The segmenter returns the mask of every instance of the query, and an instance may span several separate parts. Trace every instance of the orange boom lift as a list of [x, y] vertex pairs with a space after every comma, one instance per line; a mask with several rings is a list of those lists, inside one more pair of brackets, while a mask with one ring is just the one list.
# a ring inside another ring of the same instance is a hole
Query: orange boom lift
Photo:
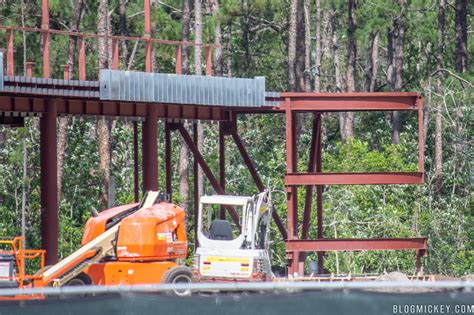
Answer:
[[[96, 214], [87, 221], [82, 240], [82, 247], [55, 265], [43, 268], [43, 261], [44, 251], [30, 252], [18, 249], [16, 244], [12, 250], [2, 252], [12, 256], [11, 272], [0, 281], [9, 281], [10, 287], [35, 287], [73, 285], [121, 285], [165, 283], [182, 283], [191, 282], [192, 274], [190, 269], [181, 264], [187, 255], [187, 243], [185, 223], [185, 211], [176, 205], [168, 202], [168, 196], [155, 191], [150, 191], [145, 194], [143, 201], [139, 204], [131, 204], [110, 209]], [[25, 276], [23, 270], [24, 260], [33, 256], [41, 260], [41, 271], [34, 277]]]

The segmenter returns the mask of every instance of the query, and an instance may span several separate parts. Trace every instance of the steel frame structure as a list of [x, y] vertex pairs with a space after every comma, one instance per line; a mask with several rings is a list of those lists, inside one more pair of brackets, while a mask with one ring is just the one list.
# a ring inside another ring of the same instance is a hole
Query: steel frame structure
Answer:
[[[41, 226], [42, 246], [46, 251], [46, 265], [57, 262], [58, 216], [56, 130], [56, 117], [64, 115], [121, 118], [133, 120], [134, 174], [134, 197], [138, 201], [140, 189], [138, 149], [139, 151], [138, 124], [142, 125], [142, 190], [158, 189], [158, 149], [157, 142], [158, 120], [164, 120], [165, 145], [164, 150], [166, 192], [172, 194], [171, 137], [172, 131], [177, 131], [190, 149], [194, 159], [194, 216], [196, 216], [199, 197], [197, 193], [197, 171], [199, 166], [217, 193], [225, 195], [225, 142], [227, 137], [232, 139], [241, 155], [258, 190], [262, 192], [265, 188], [237, 130], [237, 115], [261, 113], [279, 113], [285, 115], [286, 127], [287, 170], [285, 180], [288, 204], [287, 229], [277, 212], [273, 212], [273, 218], [286, 246], [290, 273], [303, 275], [304, 269], [305, 252], [318, 251], [318, 265], [321, 272], [324, 251], [377, 250], [388, 250], [415, 249], [417, 254], [417, 269], [421, 268], [420, 257], [426, 253], [426, 238], [398, 239], [343, 239], [337, 240], [323, 239], [323, 185], [354, 184], [423, 184], [423, 122], [422, 97], [416, 93], [282, 93], [266, 98], [276, 106], [253, 108], [206, 107], [193, 104], [154, 104], [146, 103], [101, 101], [98, 96], [99, 85], [97, 81], [86, 81], [86, 40], [101, 38], [112, 39], [112, 69], [119, 69], [119, 42], [124, 41], [145, 41], [145, 71], [151, 72], [151, 45], [170, 45], [176, 48], [176, 74], [182, 74], [182, 48], [186, 46], [197, 46], [193, 43], [151, 39], [150, 0], [144, 0], [144, 37], [130, 37], [90, 34], [49, 29], [48, 0], [42, 0], [42, 29], [0, 26], [0, 30], [6, 33], [6, 70], [5, 91], [0, 92], [0, 124], [22, 127], [24, 116], [39, 116], [41, 136]], [[403, 173], [384, 172], [380, 173], [327, 174], [322, 172], [321, 115], [325, 112], [350, 111], [390, 111], [394, 110], [418, 111], [419, 155], [419, 172]], [[43, 78], [49, 79], [51, 74], [49, 53], [52, 35], [77, 38], [78, 56], [78, 81], [71, 80], [68, 65], [62, 65], [63, 80], [44, 81], [32, 79], [34, 62], [26, 62], [26, 77], [15, 77], [14, 64], [14, 31], [39, 32], [44, 49], [42, 66]], [[219, 177], [215, 176], [196, 147], [197, 139], [196, 120], [219, 121]], [[297, 113], [313, 112], [313, 132], [307, 171], [302, 173], [297, 170], [296, 138], [294, 119]], [[316, 186], [317, 214], [317, 240], [308, 240], [314, 186]], [[298, 223], [297, 191], [300, 186], [307, 187], [300, 232]], [[201, 44], [205, 49], [206, 75], [212, 75], [212, 51], [217, 45]], [[232, 207], [224, 207], [219, 214], [224, 218], [226, 210], [237, 224], [237, 215]], [[194, 131], [192, 137], [182, 123], [190, 119]]]

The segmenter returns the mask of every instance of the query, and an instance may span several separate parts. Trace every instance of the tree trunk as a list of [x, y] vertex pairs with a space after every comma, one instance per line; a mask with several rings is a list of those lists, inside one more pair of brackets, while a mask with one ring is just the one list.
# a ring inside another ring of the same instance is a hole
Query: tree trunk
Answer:
[[365, 78], [364, 90], [367, 92], [374, 92], [376, 83], [378, 63], [379, 36], [379, 32], [377, 31], [370, 35], [370, 47], [369, 52], [367, 56], [367, 65], [366, 69]]
[[[195, 16], [195, 43], [198, 45], [194, 47], [195, 57], [195, 75], [202, 75], [201, 52], [201, 47], [199, 46], [202, 42], [202, 24], [201, 1], [199, 0], [194, 0]], [[203, 127], [201, 121], [198, 121], [197, 124], [197, 147], [200, 153], [202, 152], [203, 144]], [[198, 168], [198, 195], [201, 196], [204, 194], [203, 179], [203, 174], [201, 168]]]
[[[305, 49], [305, 32], [306, 34], [305, 25], [305, 17], [304, 0], [298, 0], [297, 13], [297, 27], [296, 32], [297, 36], [296, 41], [296, 47], [299, 47], [296, 50], [296, 64], [295, 68], [296, 88], [299, 93], [305, 91], [305, 57], [306, 53], [304, 47]], [[301, 117], [304, 115], [299, 115], [297, 116]], [[299, 124], [301, 126], [303, 125]]]
[[[402, 91], [403, 85], [402, 75], [403, 67], [403, 48], [404, 42], [405, 24], [404, 20], [406, 8], [407, 3], [406, 0], [398, 0], [400, 8], [400, 15], [394, 19], [394, 30], [396, 33], [393, 44], [394, 44], [394, 63], [394, 80], [393, 84], [394, 88], [394, 91], [398, 92]], [[401, 126], [400, 117], [400, 111], [392, 111], [392, 144], [400, 144], [400, 130]]]
[[[434, 169], [435, 191], [437, 194], [441, 194], [442, 182], [442, 155], [443, 151], [442, 138], [442, 117], [441, 110], [443, 101], [439, 100], [436, 102], [435, 115], [435, 163]], [[438, 44], [436, 57], [437, 63], [437, 84], [436, 86], [437, 94], [444, 95], [442, 82], [443, 80], [443, 73], [441, 70], [443, 67], [444, 43], [445, 15], [446, 0], [439, 0], [438, 15]]]
[[[190, 209], [189, 208], [189, 150], [186, 144], [183, 139], [180, 140], [179, 171], [179, 193], [181, 198], [180, 207], [186, 210]], [[189, 0], [183, 0], [182, 11], [183, 9], [182, 22], [182, 41], [189, 41], [190, 27], [191, 17], [190, 8], [190, 4]], [[182, 68], [183, 74], [189, 74], [189, 46], [182, 46]], [[189, 124], [187, 121], [184, 123], [184, 127], [189, 130]]]
[[229, 22], [228, 27], [228, 42], [226, 46], [227, 55], [226, 60], [226, 76], [230, 78], [233, 76], [232, 69], [232, 22]]
[[[321, 88], [320, 80], [321, 72], [321, 60], [322, 56], [321, 49], [321, 44], [322, 40], [321, 33], [321, 11], [320, 0], [316, 0], [316, 17], [315, 15], [316, 23], [316, 38], [315, 55], [316, 53], [315, 60], [315, 64], [316, 74], [314, 80], [314, 91], [316, 92], [320, 92]], [[309, 30], [309, 26], [308, 24], [308, 28]]]
[[[126, 17], [126, 5], [128, 1], [126, 0], [119, 0], [119, 18], [120, 34], [123, 36], [129, 36], [128, 31]], [[122, 62], [125, 67], [128, 63], [128, 49], [127, 42], [125, 41], [121, 41], [122, 58]]]
[[335, 92], [342, 92], [343, 89], [342, 84], [342, 80], [340, 60], [339, 53], [339, 46], [337, 32], [337, 20], [338, 20], [334, 11], [330, 19], [331, 21], [332, 47], [333, 45], [333, 56], [335, 75]]
[[306, 92], [312, 92], [311, 75], [311, 49], [310, 14], [310, 0], [304, 0], [304, 48], [305, 46], [304, 55], [304, 84]]
[[241, 9], [242, 7], [242, 21], [243, 19], [242, 28], [242, 34], [243, 38], [242, 38], [245, 60], [244, 74], [245, 76], [249, 76], [249, 72], [251, 63], [250, 44], [250, 18], [249, 5], [248, 0], [242, 0]]
[[456, 51], [456, 71], [463, 73], [467, 70], [467, 12], [468, 0], [456, 0], [455, 7], [455, 25], [456, 33], [455, 31]]
[[[70, 117], [67, 116], [59, 118], [57, 150], [57, 176], [58, 196], [58, 200], [62, 199], [61, 198], [62, 192], [62, 179], [64, 171], [64, 164], [65, 152], [67, 145], [67, 130], [69, 122], [69, 118]], [[69, 42], [68, 57], [67, 62], [69, 69], [69, 78], [72, 79], [74, 78], [74, 72], [75, 56], [77, 41], [77, 37], [73, 36], [69, 37]], [[78, 0], [75, 7], [74, 12], [73, 19], [71, 25], [71, 32], [76, 32], [78, 31], [82, 13], [84, 5], [84, 0]]]
[[[356, 61], [357, 49], [355, 36], [356, 26], [355, 12], [356, 8], [355, 0], [349, 0], [348, 5], [348, 17], [349, 23], [348, 32], [347, 61], [347, 69], [346, 73], [347, 81], [347, 92], [354, 92], [356, 88], [355, 85], [355, 81]], [[354, 112], [343, 112], [341, 113], [343, 124], [341, 131], [341, 138], [342, 142], [347, 142], [347, 140], [354, 137]]]
[[[97, 128], [99, 145], [100, 167], [103, 183], [103, 187], [101, 200], [104, 205], [108, 205], [108, 198], [107, 194], [110, 181], [110, 145], [109, 140], [110, 136], [110, 132], [108, 124], [104, 117], [99, 119]], [[97, 31], [99, 35], [108, 35], [108, 0], [100, 0], [98, 11], [98, 20]], [[98, 38], [99, 68], [107, 68], [109, 59], [108, 52], [108, 40], [103, 38]]]
[[295, 69], [296, 65], [296, 49], [297, 27], [297, 18], [298, 0], [291, 0], [290, 19], [289, 23], [288, 40], [288, 91], [296, 91], [296, 76], [295, 78], [296, 73]]
[[218, 15], [219, 11], [219, 0], [209, 0], [210, 4], [211, 13], [216, 19], [216, 23], [214, 33], [215, 38], [214, 43], [218, 46], [214, 50], [214, 72], [216, 76], [222, 76], [223, 72], [222, 57], [222, 50], [221, 46], [222, 42], [222, 36], [221, 25], [220, 20]]

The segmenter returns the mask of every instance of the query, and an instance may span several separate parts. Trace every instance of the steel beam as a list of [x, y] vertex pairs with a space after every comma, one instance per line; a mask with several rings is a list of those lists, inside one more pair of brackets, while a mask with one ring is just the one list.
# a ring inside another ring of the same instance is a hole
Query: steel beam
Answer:
[[[234, 120], [234, 125], [230, 129], [230, 133], [244, 161], [259, 191], [262, 192], [266, 189], [265, 188], [255, 167], [251, 159], [246, 150], [240, 137], [237, 132], [236, 126]], [[283, 239], [287, 239], [288, 236], [280, 217], [274, 210], [272, 216], [283, 238]]]
[[157, 152], [158, 148], [157, 131], [157, 105], [149, 105], [148, 115], [142, 126], [142, 133], [143, 179], [143, 187], [144, 191], [153, 190], [158, 190], [158, 157]]
[[138, 124], [135, 120], [133, 123], [133, 154], [134, 176], [134, 201], [137, 202], [139, 201], [139, 156], [138, 149], [139, 151], [138, 144]]
[[182, 74], [182, 49], [180, 45], [177, 45], [176, 48], [176, 61], [175, 70], [176, 74]]
[[422, 184], [424, 181], [424, 174], [420, 172], [387, 172], [365, 173], [321, 173], [315, 172], [313, 173], [288, 173], [285, 177], [285, 185], [290, 186], [315, 185], [374, 185], [397, 184]]
[[[225, 178], [225, 122], [220, 122], [219, 125], [219, 140], [218, 138], [219, 144], [219, 178], [220, 184], [224, 191], [225, 191], [225, 183], [226, 185]], [[221, 218], [219, 219], [225, 219], [225, 209], [222, 205], [220, 211], [220, 213], [219, 217]]]
[[418, 110], [418, 99], [422, 96], [418, 93], [398, 92], [396, 93], [280, 93], [280, 108], [285, 110], [287, 102], [286, 99], [289, 98], [291, 103], [291, 109], [294, 111], [323, 111], [327, 112], [334, 111], [369, 111]]
[[42, 22], [41, 26], [42, 30], [43, 54], [43, 78], [50, 78], [50, 42], [49, 19], [49, 5], [48, 0], [42, 0]]
[[212, 48], [210, 47], [206, 47], [205, 54], [206, 52], [206, 74], [207, 76], [211, 76], [212, 74]]
[[[184, 128], [183, 124], [179, 123], [177, 127], [183, 139], [192, 153], [197, 162], [213, 187], [216, 192], [223, 195], [226, 193], [215, 177], [199, 151], [195, 143], [191, 138], [189, 134], [185, 128]], [[235, 210], [231, 206], [226, 206], [226, 208], [233, 220], [236, 225], [240, 229], [239, 217]]]
[[6, 32], [7, 42], [7, 69], [6, 73], [9, 77], [14, 75], [14, 37], [13, 30], [9, 29], [8, 28]]
[[150, 40], [151, 40], [151, 13], [150, 0], [144, 0], [144, 28], [145, 36], [144, 36], [146, 40], [145, 43], [145, 70], [146, 72], [150, 72], [152, 71], [151, 66], [152, 62], [151, 57], [151, 46], [152, 44]]
[[117, 39], [113, 39], [112, 42], [112, 67], [110, 67], [114, 70], [118, 70], [119, 68], [119, 42]]
[[168, 122], [165, 122], [165, 165], [166, 187], [166, 191], [169, 195], [171, 201], [172, 195], [172, 156], [171, 137], [171, 133], [170, 126]]
[[[195, 248], [197, 248], [199, 244], [198, 241], [197, 233], [199, 206], [199, 169], [199, 165], [197, 157], [193, 154], [193, 193], [194, 215], [194, 230], [195, 244]], [[196, 148], [196, 151], [200, 154], [197, 149], [198, 143], [198, 129], [197, 122], [193, 122], [193, 143]], [[184, 124], [182, 127], [184, 128]]]
[[85, 38], [82, 36], [78, 36], [78, 76], [79, 80], [86, 80], [86, 55], [85, 42]]
[[418, 250], [426, 251], [427, 247], [427, 238], [379, 238], [377, 239], [334, 239], [312, 240], [288, 240], [286, 243], [287, 250], [294, 251], [303, 251], [307, 252], [322, 251], [353, 251], [376, 250], [407, 250], [411, 249]]
[[41, 171], [41, 232], [42, 248], [46, 250], [45, 265], [52, 265], [57, 262], [58, 244], [58, 201], [57, 178], [57, 143], [56, 126], [57, 108], [56, 101], [44, 100], [44, 105], [46, 109], [40, 120], [40, 149]]

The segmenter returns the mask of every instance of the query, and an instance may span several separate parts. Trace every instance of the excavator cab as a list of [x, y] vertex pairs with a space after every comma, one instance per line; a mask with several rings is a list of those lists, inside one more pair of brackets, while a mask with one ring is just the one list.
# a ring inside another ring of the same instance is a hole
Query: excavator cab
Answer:
[[[198, 227], [197, 233], [199, 245], [194, 256], [193, 275], [195, 281], [265, 281], [273, 278], [271, 267], [269, 251], [269, 228], [272, 210], [270, 191], [265, 191], [257, 195], [250, 197], [219, 195], [201, 197], [199, 206]], [[239, 214], [239, 224], [219, 217], [221, 206], [230, 206]]]

